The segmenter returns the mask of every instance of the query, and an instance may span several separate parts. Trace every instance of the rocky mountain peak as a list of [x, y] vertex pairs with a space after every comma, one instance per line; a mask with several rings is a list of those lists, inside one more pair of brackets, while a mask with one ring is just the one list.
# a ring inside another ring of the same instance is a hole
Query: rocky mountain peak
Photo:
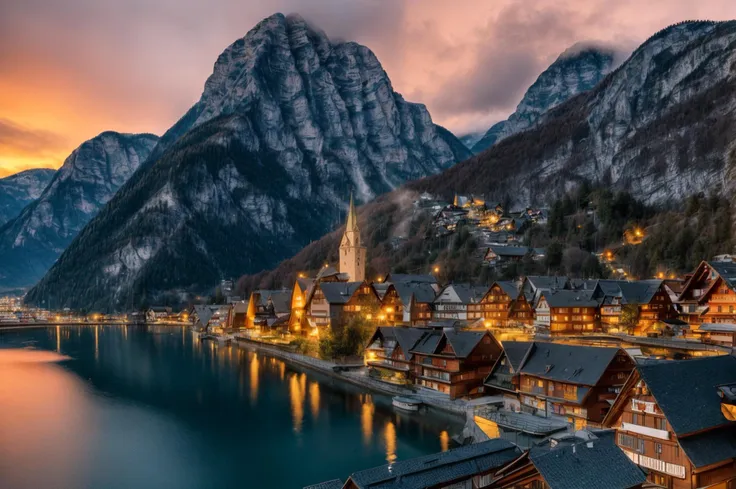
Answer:
[[0, 226], [11, 219], [18, 215], [24, 207], [39, 197], [53, 177], [57, 170], [40, 168], [27, 170], [0, 179]]

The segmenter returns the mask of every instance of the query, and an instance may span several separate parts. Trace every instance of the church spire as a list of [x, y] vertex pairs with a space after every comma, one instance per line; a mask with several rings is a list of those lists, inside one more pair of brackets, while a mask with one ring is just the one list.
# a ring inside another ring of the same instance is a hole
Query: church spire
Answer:
[[357, 232], [359, 231], [357, 221], [357, 217], [354, 205], [353, 195], [351, 191], [350, 199], [349, 210], [346, 223], [346, 232], [350, 231]]
[[365, 278], [366, 254], [366, 248], [362, 245], [352, 193], [351, 194], [349, 208], [346, 224], [346, 228], [341, 241], [339, 252], [340, 258], [339, 271], [348, 275], [350, 281], [363, 281]]

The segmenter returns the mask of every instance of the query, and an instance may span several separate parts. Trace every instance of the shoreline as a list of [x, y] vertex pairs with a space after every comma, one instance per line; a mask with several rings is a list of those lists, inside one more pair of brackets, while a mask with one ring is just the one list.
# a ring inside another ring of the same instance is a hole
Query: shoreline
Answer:
[[462, 399], [453, 401], [415, 392], [410, 389], [383, 383], [356, 372], [336, 372], [332, 368], [340, 365], [300, 354], [285, 351], [275, 346], [249, 339], [239, 338], [232, 341], [235, 346], [249, 348], [269, 354], [291, 364], [300, 366], [330, 377], [380, 394], [392, 396], [410, 396], [419, 399], [428, 407], [462, 417], [467, 421], [469, 412], [472, 412], [472, 406]]

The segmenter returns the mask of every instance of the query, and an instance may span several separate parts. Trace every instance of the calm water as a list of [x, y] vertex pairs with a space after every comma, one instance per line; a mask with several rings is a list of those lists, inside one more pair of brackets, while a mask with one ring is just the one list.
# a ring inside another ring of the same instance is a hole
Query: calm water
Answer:
[[[220, 348], [193, 340], [190, 332], [178, 327], [154, 328], [105, 326], [88, 326], [0, 332], [0, 487], [5, 489], [254, 488], [295, 488], [333, 478], [345, 478], [351, 471], [447, 449], [450, 437], [463, 429], [459, 419], [431, 413], [412, 415], [395, 412], [388, 397], [373, 395], [318, 374], [293, 368], [279, 360], [237, 347]], [[58, 353], [70, 359], [55, 362]]]

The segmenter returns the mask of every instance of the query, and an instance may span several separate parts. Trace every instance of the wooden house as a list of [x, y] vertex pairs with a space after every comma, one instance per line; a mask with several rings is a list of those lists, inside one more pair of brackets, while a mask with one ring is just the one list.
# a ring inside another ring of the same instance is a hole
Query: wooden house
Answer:
[[315, 280], [310, 278], [302, 277], [298, 277], [294, 284], [290, 301], [289, 331], [293, 333], [298, 334], [306, 330], [307, 322], [306, 308], [310, 292], [315, 284]]
[[488, 286], [476, 286], [468, 284], [449, 284], [439, 292], [433, 303], [434, 309], [433, 319], [438, 320], [454, 319], [465, 320], [472, 320], [482, 318], [482, 312], [480, 302], [488, 290]]
[[490, 245], [487, 249], [484, 255], [484, 264], [494, 268], [504, 268], [512, 263], [520, 263], [527, 255], [533, 260], [539, 260], [543, 258], [545, 254], [545, 250], [541, 248], [533, 248], [520, 246]]
[[535, 325], [543, 329], [548, 329], [552, 335], [579, 334], [586, 332], [594, 332], [599, 330], [599, 310], [600, 302], [591, 296], [593, 291], [577, 290], [551, 290], [542, 292], [535, 308]]
[[365, 353], [365, 361], [369, 369], [369, 375], [376, 377], [383, 381], [398, 384], [414, 384], [414, 377], [413, 354], [411, 350], [416, 344], [428, 331], [424, 329], [405, 327], [379, 327], [369, 341]]
[[605, 426], [617, 429], [616, 443], [632, 461], [647, 470], [651, 482], [668, 489], [691, 489], [700, 488], [727, 489], [736, 486], [736, 358], [728, 355], [687, 360], [642, 364], [631, 374], [604, 421]]
[[503, 353], [493, 367], [485, 382], [487, 392], [499, 392], [507, 399], [504, 403], [506, 409], [528, 413], [548, 418], [555, 417], [565, 421], [577, 429], [600, 426], [610, 406], [634, 367], [634, 362], [622, 349], [552, 343], [505, 342]]
[[513, 282], [507, 281], [498, 281], [492, 285], [481, 300], [480, 305], [484, 325], [489, 328], [503, 328], [526, 325], [532, 325], [534, 321], [534, 312], [530, 304]]
[[246, 315], [246, 328], [260, 330], [269, 326], [277, 319], [289, 314], [291, 305], [292, 291], [287, 289], [273, 290], [259, 289], [251, 293], [248, 303], [248, 309]]
[[698, 326], [703, 323], [736, 323], [736, 292], [733, 287], [736, 282], [736, 263], [730, 262], [710, 262], [702, 261], [686, 282], [677, 300], [679, 306], [681, 319], [686, 320], [693, 330], [697, 330]]
[[423, 335], [410, 351], [413, 355], [415, 383], [434, 390], [448, 394], [452, 400], [460, 397], [480, 395], [483, 391], [483, 381], [490, 371], [491, 367], [498, 358], [502, 350], [501, 346], [489, 332], [481, 331], [456, 331], [452, 330], [430, 331]]
[[622, 313], [627, 306], [636, 308], [636, 324], [633, 329], [634, 334], [643, 334], [659, 322], [675, 318], [677, 313], [662, 280], [625, 281], [609, 280], [599, 280], [597, 284], [597, 289], [593, 295], [601, 301], [600, 316], [601, 328], [605, 331], [617, 332], [625, 329], [628, 325], [621, 325]]
[[381, 318], [384, 324], [413, 326], [420, 325], [426, 325], [432, 320], [432, 308], [436, 293], [436, 285], [425, 282], [397, 282], [389, 284], [381, 304]]
[[312, 331], [328, 328], [334, 330], [341, 328], [353, 318], [359, 316], [369, 320], [378, 321], [381, 303], [375, 291], [367, 281], [361, 282], [320, 282], [316, 284], [306, 307], [307, 321]]

